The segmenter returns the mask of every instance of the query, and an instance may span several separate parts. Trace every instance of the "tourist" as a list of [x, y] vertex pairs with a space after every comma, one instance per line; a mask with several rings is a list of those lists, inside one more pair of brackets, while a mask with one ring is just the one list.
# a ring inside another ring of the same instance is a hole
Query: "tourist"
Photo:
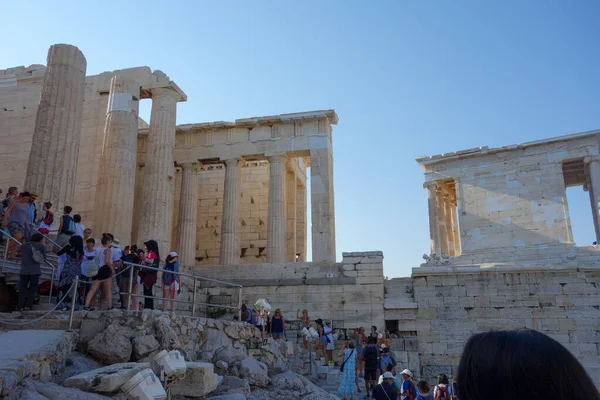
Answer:
[[157, 242], [154, 240], [149, 240], [143, 244], [146, 246], [146, 255], [142, 264], [156, 269], [150, 269], [142, 268], [140, 272], [140, 276], [144, 298], [144, 309], [154, 309], [153, 287], [157, 281], [157, 271], [160, 265], [160, 256]]
[[91, 281], [91, 277], [88, 277], [88, 267], [94, 260], [96, 258], [95, 241], [93, 238], [89, 238], [85, 241], [84, 256], [81, 265], [81, 278], [84, 282], [82, 286], [84, 287], [83, 300], [82, 304], [85, 304], [85, 298], [90, 289]]
[[56, 241], [58, 245], [62, 248], [68, 244], [71, 236], [76, 233], [76, 228], [75, 223], [73, 219], [70, 215], [72, 211], [72, 206], [66, 206], [62, 209], [64, 213], [60, 220], [60, 223], [58, 229], [58, 235]]
[[353, 341], [348, 341], [339, 352], [339, 355], [343, 362], [344, 369], [342, 373], [341, 382], [338, 389], [338, 394], [342, 395], [344, 399], [350, 398], [351, 399], [354, 393], [354, 389], [356, 384], [356, 375], [355, 371], [356, 363], [356, 356], [355, 345]]
[[[111, 253], [110, 249], [111, 243], [111, 239], [109, 234], [103, 232], [101, 240], [101, 246], [96, 251], [96, 255], [99, 267], [98, 272], [92, 279], [92, 285], [86, 297], [84, 310], [93, 310], [89, 306], [97, 292], [100, 288], [104, 296], [103, 297], [107, 304], [107, 309], [112, 309], [112, 282], [111, 278], [114, 272], [111, 262]], [[101, 299], [99, 306], [102, 307], [102, 301]]]
[[365, 335], [365, 327], [359, 327], [355, 333], [356, 346], [357, 354], [357, 361], [359, 373], [359, 377], [362, 378], [364, 377], [363, 373], [364, 369], [364, 357], [363, 352], [367, 342], [367, 338]]
[[[394, 381], [393, 383], [396, 388], [398, 391], [398, 393], [400, 393], [401, 385], [402, 384], [398, 378], [396, 378], [394, 373], [392, 372], [394, 367], [390, 364], [386, 364], [384, 373], [387, 372], [393, 373], [391, 374], [394, 375]], [[383, 373], [378, 379], [377, 383], [380, 384], [383, 382]]]
[[430, 387], [429, 385], [426, 381], [422, 380], [417, 383], [418, 392], [419, 392], [417, 395], [416, 400], [433, 400], [437, 399], [433, 395], [429, 393], [430, 391]]
[[394, 378], [393, 374], [390, 372], [385, 372], [383, 376], [383, 383], [376, 385], [373, 391], [373, 398], [376, 400], [394, 400], [398, 398], [397, 391], [393, 384]]
[[436, 400], [451, 400], [453, 394], [451, 385], [449, 385], [449, 381], [448, 377], [444, 374], [440, 374], [438, 377], [438, 384], [434, 388], [433, 395]]
[[[132, 295], [140, 294], [139, 267], [141, 261], [138, 255], [137, 245], [133, 244], [126, 247], [127, 251], [125, 251], [122, 260], [122, 267], [124, 270], [124, 275], [121, 281], [121, 292], [126, 293], [123, 299], [125, 307], [130, 303], [130, 310], [139, 311], [139, 297], [131, 296]], [[132, 268], [133, 272], [128, 269]], [[132, 280], [130, 283], [130, 277]]]
[[258, 319], [257, 312], [258, 311], [247, 308], [246, 304], [242, 304], [241, 309], [242, 313], [242, 317], [241, 321], [243, 322], [247, 322], [255, 326], [257, 325]]
[[315, 344], [314, 349], [316, 356], [315, 360], [320, 362], [321, 357], [319, 351], [320, 349], [324, 358], [325, 356], [325, 351], [327, 343], [326, 338], [325, 334], [324, 336], [324, 331], [323, 320], [319, 318], [315, 321], [317, 325], [317, 330], [319, 334], [319, 338], [317, 342]]
[[280, 309], [276, 309], [274, 314], [270, 322], [270, 331], [274, 340], [282, 339], [286, 337], [286, 325], [284, 317], [282, 317]]
[[390, 351], [389, 347], [382, 345], [384, 346], [381, 352], [381, 355], [379, 359], [379, 374], [383, 374], [386, 370], [387, 372], [386, 365], [392, 365], [392, 369], [391, 371], [394, 375], [395, 373], [394, 368], [395, 370], [396, 362], [393, 356]]
[[38, 225], [38, 231], [47, 236], [50, 232], [51, 227], [54, 221], [54, 214], [50, 210], [52, 206], [52, 202], [44, 202], [43, 205], [43, 215]]
[[18, 252], [21, 256], [21, 262], [19, 286], [19, 293], [18, 310], [23, 311], [30, 310], [33, 304], [36, 293], [41, 272], [41, 263], [44, 263], [46, 258], [46, 251], [44, 243], [44, 239], [41, 234], [37, 233], [32, 235], [29, 242], [23, 244], [18, 248]]
[[[11, 203], [16, 197], [18, 195], [18, 191], [17, 187], [9, 187], [6, 195], [4, 200], [0, 204], [0, 225], [5, 226], [3, 222], [7, 209]], [[4, 239], [4, 234], [0, 231], [0, 243], [3, 243]]]
[[83, 239], [85, 235], [84, 233], [85, 229], [84, 225], [81, 222], [81, 215], [77, 214], [73, 215], [73, 220], [75, 224], [75, 231], [74, 235], [76, 235], [82, 238]]
[[27, 203], [26, 202], [27, 210], [28, 225], [30, 229], [25, 231], [25, 235], [24, 239], [29, 240], [34, 231], [34, 227], [36, 226], [37, 210], [35, 202], [38, 196], [36, 192], [30, 192], [30, 196]]
[[115, 280], [115, 284], [113, 288], [117, 290], [115, 294], [119, 296], [119, 300], [121, 309], [125, 308], [124, 307], [123, 297], [120, 290], [122, 278], [120, 273], [123, 253], [119, 246], [120, 242], [118, 238], [116, 238], [110, 233], [109, 233], [112, 243], [110, 248], [111, 254], [111, 264], [113, 267], [113, 272]]
[[81, 275], [81, 266], [84, 256], [84, 252], [83, 241], [81, 237], [73, 235], [69, 240], [69, 244], [55, 253], [58, 255], [66, 254], [66, 260], [62, 269], [58, 285], [59, 289], [58, 300], [64, 300], [64, 302], [59, 309], [64, 310], [70, 309], [70, 303], [72, 299], [72, 293], [71, 286], [75, 279], [77, 277]]
[[[178, 261], [178, 255], [174, 250], [168, 254], [164, 267], [163, 268], [164, 272], [162, 274], [163, 299], [174, 299], [178, 293], [180, 288], [180, 279], [177, 273], [180, 265]], [[168, 311], [169, 307], [171, 312], [175, 312], [176, 301], [172, 301], [163, 300], [163, 311]]]
[[404, 369], [401, 374], [403, 379], [402, 385], [400, 391], [401, 396], [401, 400], [415, 400], [417, 395], [414, 383], [412, 381], [412, 373], [409, 369]]
[[[307, 309], [302, 310], [302, 316], [299, 316], [300, 309], [298, 309], [297, 312], [297, 319], [301, 320], [302, 324], [302, 327], [308, 329], [310, 328], [310, 317], [309, 317]], [[303, 336], [303, 343], [304, 349], [308, 349], [308, 341], [307, 336]]]
[[[28, 217], [28, 200], [30, 196], [30, 192], [22, 192], [16, 200], [11, 201], [5, 212], [3, 224], [9, 234], [18, 242], [22, 242], [25, 237], [26, 232], [34, 228], [29, 226]], [[18, 248], [19, 244], [13, 240], [10, 240], [7, 246], [8, 256], [9, 258], [14, 259], [14, 254]]]
[[518, 331], [491, 331], [474, 335], [466, 343], [459, 363], [457, 376], [460, 400], [493, 400], [516, 399], [539, 400], [600, 400], [600, 394], [595, 384], [577, 359], [561, 344], [542, 333], [532, 330], [520, 330]]
[[325, 346], [326, 354], [326, 365], [327, 365], [334, 362], [333, 359], [334, 342], [333, 335], [333, 330], [331, 326], [331, 322], [332, 321], [328, 320], [325, 322], [324, 331], [324, 335], [326, 339], [326, 348]]
[[88, 239], [91, 238], [92, 234], [92, 230], [90, 228], [86, 228], [83, 233], [83, 238], [84, 242], [87, 242]]
[[365, 388], [367, 395], [374, 387], [376, 383], [377, 379], [377, 371], [378, 351], [376, 346], [377, 342], [377, 338], [370, 335], [367, 339], [367, 345], [363, 351], [364, 359], [364, 372]]

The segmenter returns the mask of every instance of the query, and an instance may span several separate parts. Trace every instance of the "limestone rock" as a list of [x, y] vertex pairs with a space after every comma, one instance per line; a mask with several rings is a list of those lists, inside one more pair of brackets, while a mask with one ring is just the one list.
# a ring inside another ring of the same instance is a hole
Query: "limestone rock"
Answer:
[[133, 354], [134, 359], [138, 360], [148, 356], [160, 347], [159, 343], [153, 335], [147, 335], [143, 336], [137, 337], [132, 340]]
[[219, 376], [214, 373], [214, 365], [210, 363], [198, 362], [187, 362], [186, 364], [187, 368], [184, 379], [176, 382], [171, 388], [171, 394], [174, 396], [200, 397], [205, 396], [214, 391], [217, 387], [219, 383]]
[[217, 350], [214, 355], [214, 359], [219, 361], [223, 361], [230, 365], [243, 360], [247, 356], [243, 352], [232, 347], [228, 346], [229, 347], [223, 347]]
[[268, 370], [266, 365], [250, 357], [246, 357], [241, 363], [241, 373], [242, 377], [247, 378], [250, 385], [265, 387], [269, 384]]
[[130, 360], [132, 352], [131, 338], [133, 335], [133, 331], [114, 325], [109, 325], [105, 331], [98, 335], [89, 342], [87, 352], [99, 361], [107, 365], [125, 362]]
[[222, 382], [215, 391], [213, 395], [219, 395], [234, 394], [238, 393], [240, 394], [247, 395], [251, 392], [250, 386], [247, 379], [239, 378], [235, 376], [224, 376]]
[[229, 367], [228, 363], [227, 363], [224, 361], [223, 361], [220, 360], [215, 363], [216, 368], [221, 369], [226, 371]]
[[87, 357], [83, 354], [78, 352], [74, 352], [67, 358], [65, 367], [53, 380], [53, 382], [62, 385], [65, 380], [73, 376], [77, 375], [96, 369], [102, 368], [101, 364]]
[[50, 382], [32, 381], [27, 382], [26, 389], [32, 392], [36, 392], [41, 395], [46, 399], [53, 400], [109, 400], [110, 398], [102, 395], [85, 392], [77, 389], [60, 386]]
[[12, 391], [17, 384], [17, 374], [12, 371], [0, 371], [0, 396], [5, 396]]
[[221, 331], [214, 329], [209, 329], [206, 334], [206, 336], [202, 347], [201, 356], [203, 360], [212, 360], [214, 356], [216, 350], [225, 347], [232, 347], [232, 341], [226, 334]]
[[231, 393], [233, 394], [229, 394], [214, 396], [207, 398], [210, 400], [245, 400], [247, 399], [245, 395], [238, 393]]
[[86, 372], [69, 378], [64, 381], [64, 386], [76, 388], [86, 391], [104, 393], [111, 393], [115, 392], [132, 377], [143, 369], [150, 368], [150, 363], [121, 363]]
[[178, 349], [182, 346], [176, 333], [170, 325], [170, 322], [168, 318], [160, 318], [155, 321], [156, 339], [157, 337], [161, 349], [165, 349], [169, 350]]
[[286, 390], [297, 391], [306, 393], [305, 384], [299, 376], [289, 371], [284, 373], [277, 375], [273, 377], [271, 382], [275, 388]]

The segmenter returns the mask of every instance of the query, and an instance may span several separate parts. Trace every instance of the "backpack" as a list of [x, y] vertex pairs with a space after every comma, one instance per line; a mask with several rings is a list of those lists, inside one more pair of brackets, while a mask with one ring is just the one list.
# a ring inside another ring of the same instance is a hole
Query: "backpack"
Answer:
[[50, 227], [53, 224], [54, 220], [54, 216], [52, 212], [51, 211], [47, 211], [46, 215], [43, 220], [43, 223], [48, 226]]
[[437, 385], [437, 393], [435, 397], [435, 400], [448, 400], [451, 398], [450, 397], [448, 393], [448, 386]]
[[380, 365], [380, 369], [385, 372], [385, 368], [386, 364], [391, 364], [392, 366], [396, 366], [393, 364], [395, 364], [393, 359], [389, 354], [385, 354], [381, 356]]
[[73, 235], [76, 231], [75, 223], [74, 222], [73, 218], [67, 215], [66, 214], [63, 218], [63, 224], [62, 233], [68, 234], [69, 235]]
[[375, 346], [368, 346], [364, 349], [365, 369], [368, 369], [373, 370], [377, 369], [377, 350]]
[[412, 381], [408, 380], [409, 381], [404, 381], [408, 383], [408, 387], [407, 392], [408, 392], [410, 396], [409, 397], [410, 399], [415, 400], [417, 399], [417, 394], [414, 383]]

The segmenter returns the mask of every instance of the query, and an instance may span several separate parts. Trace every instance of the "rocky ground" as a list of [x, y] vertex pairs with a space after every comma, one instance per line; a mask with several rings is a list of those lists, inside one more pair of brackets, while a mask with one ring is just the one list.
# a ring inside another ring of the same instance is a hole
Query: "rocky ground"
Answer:
[[160, 368], [153, 359], [160, 350], [178, 350], [185, 357], [187, 368], [185, 378], [175, 383], [170, 389], [174, 399], [225, 399], [229, 400], [296, 399], [309, 400], [336, 399], [338, 371], [309, 362], [307, 352], [298, 345], [286, 341], [270, 342], [263, 346], [259, 331], [246, 324], [201, 318], [179, 317], [168, 313], [144, 312], [90, 314], [90, 319], [84, 318], [71, 347], [78, 349], [65, 356], [63, 348], [59, 361], [51, 365], [51, 373], [35, 374], [23, 367], [16, 373], [6, 371], [0, 359], [0, 393], [8, 399], [65, 400], [92, 399], [115, 399], [124, 400], [130, 398], [123, 390], [123, 385], [139, 372], [150, 368], [160, 377]]

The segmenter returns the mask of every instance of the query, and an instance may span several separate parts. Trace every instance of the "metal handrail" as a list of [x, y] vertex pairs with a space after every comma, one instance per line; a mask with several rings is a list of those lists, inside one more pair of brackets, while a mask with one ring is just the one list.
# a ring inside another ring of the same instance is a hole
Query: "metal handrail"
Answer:
[[[56, 267], [51, 263], [47, 260], [44, 262], [49, 265], [52, 269], [51, 281], [50, 296], [48, 296], [48, 303], [51, 304], [52, 295], [51, 295], [54, 285], [53, 285], [56, 272]], [[9, 239], [20, 245], [23, 243], [20, 242], [9, 233], [3, 229], [0, 228], [0, 232], [4, 235]], [[8, 250], [8, 244], [5, 248], [3, 260], [2, 271], [4, 273], [5, 268], [7, 260]]]
[[[168, 271], [168, 272], [181, 277], [185, 277], [193, 279], [193, 292], [191, 301], [170, 299], [157, 296], [149, 296], [132, 293], [133, 283], [133, 275], [134, 267], [138, 267], [142, 269], [157, 271], [157, 272], [164, 271], [164, 269], [128, 262], [123, 262], [123, 265], [129, 265], [129, 288], [128, 292], [122, 292], [119, 294], [129, 296], [127, 303], [127, 310], [130, 310], [132, 297], [145, 298], [149, 298], [166, 301], [172, 301], [176, 303], [184, 303], [192, 305], [192, 316], [196, 315], [195, 314], [196, 305], [204, 305], [219, 308], [234, 309], [238, 309], [238, 317], [241, 322], [242, 291], [243, 286], [235, 283], [208, 278], [196, 275], [173, 271]], [[201, 280], [232, 286], [238, 288], [238, 305], [237, 307], [204, 303], [196, 303], [196, 297], [197, 281]]]
[[57, 242], [53, 240], [48, 236], [40, 232], [39, 230], [35, 229], [34, 228], [34, 232], [35, 232], [41, 235], [47, 240], [53, 244], [55, 246], [59, 248], [63, 248]]

